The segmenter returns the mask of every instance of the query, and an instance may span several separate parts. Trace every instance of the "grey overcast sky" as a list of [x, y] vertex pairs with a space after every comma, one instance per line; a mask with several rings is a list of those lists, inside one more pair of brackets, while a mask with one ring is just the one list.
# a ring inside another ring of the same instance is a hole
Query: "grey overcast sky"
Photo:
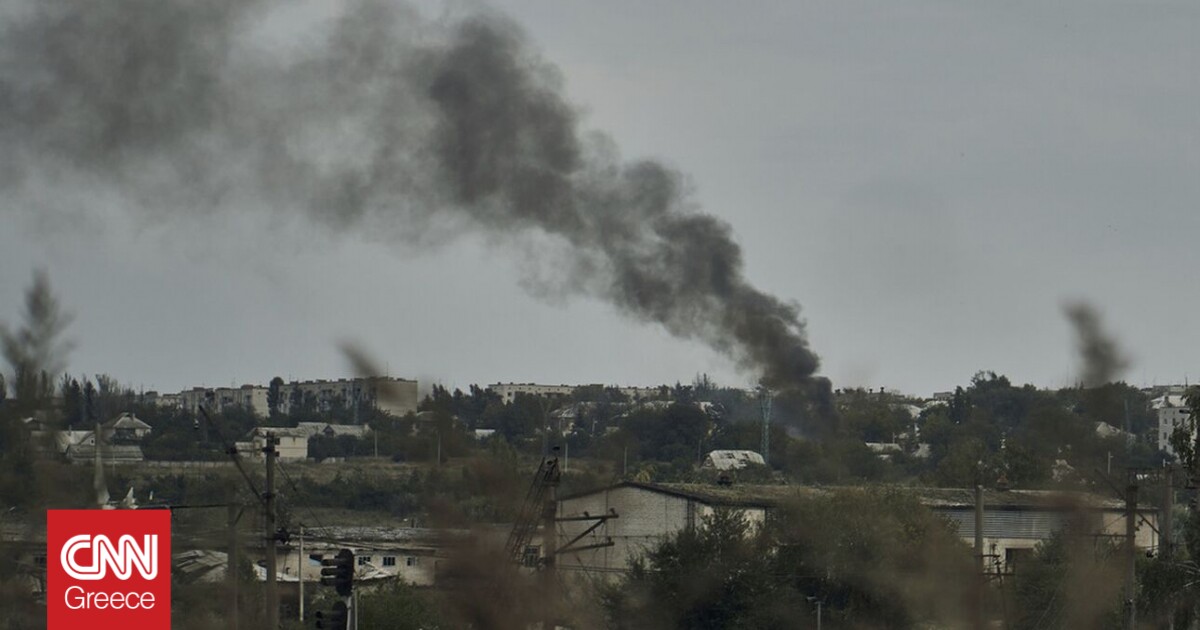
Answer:
[[[1200, 377], [1196, 240], [1200, 232], [1200, 3], [1090, 0], [987, 2], [907, 0], [796, 2], [510, 0], [494, 5], [520, 23], [543, 57], [560, 68], [566, 97], [583, 112], [582, 127], [608, 132], [625, 158], [656, 158], [686, 174], [693, 202], [729, 223], [744, 251], [747, 278], [759, 288], [800, 306], [811, 344], [834, 386], [883, 386], [921, 395], [952, 388], [985, 368], [1044, 387], [1074, 383], [1079, 367], [1062, 303], [1082, 299], [1095, 306], [1132, 361], [1125, 378], [1135, 384], [1173, 383]], [[539, 298], [526, 288], [537, 248], [514, 247], [471, 233], [421, 247], [324, 231], [267, 213], [149, 220], [98, 193], [77, 211], [43, 210], [52, 194], [0, 199], [0, 319], [14, 323], [33, 268], [46, 268], [63, 303], [77, 315], [70, 332], [78, 345], [68, 361], [72, 373], [108, 373], [136, 387], [170, 392], [195, 385], [265, 383], [271, 378], [329, 378], [350, 373], [337, 342], [348, 339], [365, 345], [395, 375], [451, 385], [503, 382], [643, 384], [687, 382], [703, 371], [723, 384], [746, 385], [755, 377], [700, 342], [676, 339], [659, 326], [630, 320], [602, 301], [583, 296]], [[272, 45], [287, 47], [301, 30], [282, 22], [271, 31]], [[466, 10], [430, 1], [419, 5], [427, 17]]]

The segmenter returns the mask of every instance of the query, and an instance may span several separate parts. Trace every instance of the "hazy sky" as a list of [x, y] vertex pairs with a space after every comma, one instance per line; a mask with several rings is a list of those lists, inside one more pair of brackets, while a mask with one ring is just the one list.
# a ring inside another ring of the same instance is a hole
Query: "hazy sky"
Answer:
[[[1085, 300], [1095, 305], [1132, 360], [1126, 379], [1139, 385], [1197, 380], [1200, 298], [1195, 288], [1200, 230], [1200, 6], [1193, 2], [1113, 2], [1105, 0], [986, 3], [931, 1], [709, 2], [515, 0], [498, 3], [561, 71], [565, 93], [584, 112], [583, 127], [609, 132], [625, 158], [657, 158], [687, 174], [693, 203], [729, 222], [744, 250], [747, 277], [758, 287], [800, 305], [812, 346], [835, 386], [884, 386], [918, 394], [951, 389], [984, 368], [1045, 387], [1071, 384], [1079, 374], [1071, 330], [1061, 311], [1064, 301]], [[746, 385], [754, 378], [699, 342], [675, 339], [660, 327], [631, 321], [598, 299], [535, 297], [526, 289], [538, 248], [516, 248], [469, 233], [425, 248], [327, 231], [269, 214], [204, 216], [149, 222], [100, 195], [79, 211], [44, 212], [28, 199], [0, 201], [0, 319], [15, 322], [33, 267], [45, 267], [64, 304], [76, 314], [71, 372], [111, 374], [137, 387], [159, 390], [349, 375], [337, 342], [349, 339], [368, 347], [394, 375], [453, 385], [507, 381], [630, 384], [688, 381], [702, 371], [724, 384]], [[425, 1], [422, 12], [437, 17], [446, 7]], [[287, 46], [290, 28], [281, 24], [274, 36]]]

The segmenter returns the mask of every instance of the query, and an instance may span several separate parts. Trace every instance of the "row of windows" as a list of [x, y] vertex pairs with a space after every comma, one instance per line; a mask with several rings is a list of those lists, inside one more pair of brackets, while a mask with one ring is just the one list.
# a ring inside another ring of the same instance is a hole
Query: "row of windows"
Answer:
[[[370, 555], [356, 555], [358, 566], [364, 566], [372, 563], [374, 557]], [[382, 566], [387, 567], [396, 566], [396, 556], [381, 556]], [[419, 557], [409, 556], [405, 558], [406, 566], [419, 566]]]

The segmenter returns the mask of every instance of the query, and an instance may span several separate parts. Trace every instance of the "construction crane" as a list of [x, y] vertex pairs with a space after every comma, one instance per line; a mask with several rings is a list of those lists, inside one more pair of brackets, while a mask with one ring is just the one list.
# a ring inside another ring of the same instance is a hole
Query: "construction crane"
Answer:
[[[519, 565], [528, 566], [538, 569], [544, 610], [543, 628], [551, 628], [562, 624], [556, 571], [557, 557], [561, 554], [605, 547], [610, 547], [614, 544], [610, 536], [591, 544], [579, 544], [608, 520], [618, 518], [616, 511], [611, 509], [608, 514], [593, 516], [584, 511], [582, 515], [559, 517], [556, 493], [561, 477], [557, 456], [543, 459], [538, 467], [507, 541], [507, 549], [512, 560]], [[558, 524], [571, 521], [590, 521], [591, 524], [560, 547]], [[540, 525], [543, 529], [543, 552], [541, 557], [528, 557], [526, 552]]]
[[561, 477], [557, 457], [542, 460], [529, 488], [517, 518], [509, 535], [506, 547], [512, 559], [520, 564], [523, 560], [525, 552], [540, 524], [549, 518], [553, 519], [556, 502], [554, 490], [558, 485]]

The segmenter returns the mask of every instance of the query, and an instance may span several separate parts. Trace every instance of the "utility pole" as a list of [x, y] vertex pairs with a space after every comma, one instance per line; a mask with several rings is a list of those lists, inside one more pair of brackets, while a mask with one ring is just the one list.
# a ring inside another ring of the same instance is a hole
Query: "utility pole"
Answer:
[[238, 559], [238, 542], [237, 523], [239, 519], [239, 510], [235, 500], [237, 493], [230, 489], [230, 499], [227, 505], [227, 524], [228, 540], [226, 577], [228, 600], [228, 617], [230, 630], [238, 630], [239, 622], [239, 600], [237, 568], [239, 564]]
[[268, 432], [265, 437], [265, 445], [262, 450], [265, 455], [266, 467], [266, 487], [263, 495], [265, 512], [264, 526], [265, 532], [264, 538], [266, 565], [265, 600], [266, 612], [266, 628], [273, 630], [279, 629], [279, 600], [277, 583], [276, 515], [275, 492], [275, 463], [278, 453], [275, 447], [277, 440], [274, 433]]
[[1167, 466], [1164, 472], [1164, 502], [1162, 516], [1162, 527], [1159, 548], [1160, 557], [1165, 560], [1171, 560], [1173, 553], [1173, 508], [1175, 497], [1173, 482], [1173, 467]]
[[298, 577], [299, 621], [304, 623], [304, 578], [303, 569], [305, 565], [304, 544], [304, 528], [302, 524], [299, 527], [299, 539], [297, 577]]
[[761, 445], [763, 462], [769, 466], [770, 431], [772, 396], [771, 391], [765, 387], [760, 387], [759, 397], [762, 426]]
[[558, 611], [557, 582], [556, 574], [557, 536], [557, 488], [560, 476], [556, 473], [546, 476], [547, 492], [543, 509], [543, 525], [544, 563], [542, 579], [546, 605], [546, 617], [542, 628], [552, 630], [555, 626], [555, 617]]
[[1126, 621], [1125, 626], [1126, 630], [1136, 630], [1136, 558], [1135, 543], [1137, 511], [1137, 499], [1138, 489], [1136, 472], [1130, 469], [1126, 497], [1125, 515], [1126, 519], [1126, 557], [1127, 563], [1126, 570], [1125, 591]]
[[976, 590], [975, 607], [975, 627], [979, 630], [984, 628], [985, 569], [984, 542], [983, 534], [984, 518], [983, 487], [981, 483], [976, 483], [974, 490], [974, 550], [976, 558], [976, 571], [975, 586]]

